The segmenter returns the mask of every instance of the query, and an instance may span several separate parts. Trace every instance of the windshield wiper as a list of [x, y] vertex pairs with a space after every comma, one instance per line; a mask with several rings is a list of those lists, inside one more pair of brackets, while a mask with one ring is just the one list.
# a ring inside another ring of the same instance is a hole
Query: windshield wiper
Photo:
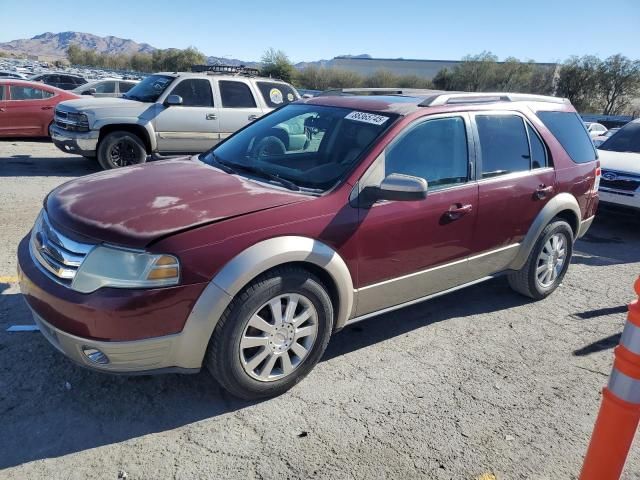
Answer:
[[237, 173], [238, 169], [260, 177], [265, 178], [281, 185], [288, 189], [295, 191], [300, 191], [300, 187], [293, 182], [277, 175], [255, 167], [250, 165], [246, 165], [223, 161], [218, 158], [212, 153], [211, 157], [214, 163], [227, 173]]

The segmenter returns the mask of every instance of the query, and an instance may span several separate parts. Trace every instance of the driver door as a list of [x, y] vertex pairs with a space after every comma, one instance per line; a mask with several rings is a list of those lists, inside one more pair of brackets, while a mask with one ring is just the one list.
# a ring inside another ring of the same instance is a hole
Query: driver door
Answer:
[[219, 142], [219, 111], [214, 104], [211, 81], [206, 78], [191, 78], [180, 81], [168, 94], [181, 96], [183, 104], [179, 105], [156, 105], [159, 110], [155, 120], [155, 127], [158, 150], [162, 152], [198, 153], [209, 149]]
[[363, 315], [423, 297], [467, 282], [466, 273], [466, 260], [471, 250], [478, 200], [478, 186], [472, 177], [472, 156], [474, 151], [468, 116], [462, 112], [450, 115], [432, 116], [418, 121], [409, 126], [388, 146], [361, 180], [364, 187], [378, 185], [389, 174], [396, 173], [425, 178], [428, 183], [427, 199], [417, 201], [379, 201], [369, 208], [360, 208], [360, 225], [356, 234], [359, 254], [357, 316]]

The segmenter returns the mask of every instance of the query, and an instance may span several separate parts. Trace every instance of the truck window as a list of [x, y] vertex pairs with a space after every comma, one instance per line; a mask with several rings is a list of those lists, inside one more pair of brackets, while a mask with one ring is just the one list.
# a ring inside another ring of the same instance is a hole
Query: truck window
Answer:
[[213, 107], [213, 99], [210, 80], [206, 79], [187, 79], [182, 81], [172, 90], [171, 94], [180, 96], [183, 100], [182, 106], [201, 107]]
[[248, 85], [242, 82], [221, 80], [219, 82], [222, 105], [225, 108], [255, 108], [257, 105], [250, 89]]
[[294, 101], [299, 98], [297, 93], [291, 86], [282, 83], [258, 81], [257, 85], [264, 100], [268, 107], [273, 108], [277, 108]]

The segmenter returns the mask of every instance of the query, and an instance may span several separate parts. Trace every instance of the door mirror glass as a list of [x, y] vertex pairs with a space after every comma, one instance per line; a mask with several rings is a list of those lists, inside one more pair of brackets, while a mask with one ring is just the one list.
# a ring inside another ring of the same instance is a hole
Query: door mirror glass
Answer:
[[86, 89], [83, 93], [82, 91], [82, 95], [94, 95], [96, 93], [96, 89], [95, 88], [91, 88], [87, 90]]
[[393, 173], [384, 178], [384, 179], [378, 187], [375, 187], [375, 200], [414, 201], [426, 199], [428, 186], [427, 181], [423, 178], [408, 175]]
[[167, 106], [178, 106], [183, 104], [183, 99], [182, 97], [178, 95], [173, 94], [168, 96], [165, 102], [166, 107]]

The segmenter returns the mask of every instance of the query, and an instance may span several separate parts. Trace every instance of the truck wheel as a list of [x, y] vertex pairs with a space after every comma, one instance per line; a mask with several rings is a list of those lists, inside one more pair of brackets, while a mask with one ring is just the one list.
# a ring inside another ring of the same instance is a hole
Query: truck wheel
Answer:
[[333, 327], [333, 307], [329, 296], [321, 281], [309, 272], [299, 268], [285, 267], [270, 271], [254, 280], [235, 297], [219, 321], [210, 341], [205, 359], [205, 363], [211, 373], [224, 388], [234, 395], [247, 400], [278, 395], [290, 389], [306, 376], [317, 363], [326, 349]]
[[511, 288], [524, 295], [537, 300], [547, 297], [560, 285], [571, 261], [573, 248], [573, 231], [567, 222], [556, 217], [545, 227], [522, 269], [509, 274], [508, 279]]
[[146, 150], [143, 141], [136, 135], [130, 132], [116, 131], [105, 136], [100, 143], [98, 147], [97, 154], [98, 161], [102, 168], [106, 170], [137, 164], [146, 162], [147, 156]]

